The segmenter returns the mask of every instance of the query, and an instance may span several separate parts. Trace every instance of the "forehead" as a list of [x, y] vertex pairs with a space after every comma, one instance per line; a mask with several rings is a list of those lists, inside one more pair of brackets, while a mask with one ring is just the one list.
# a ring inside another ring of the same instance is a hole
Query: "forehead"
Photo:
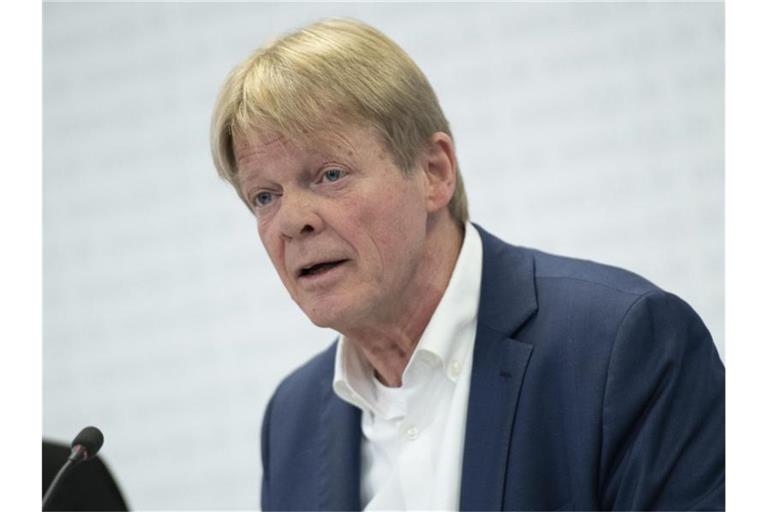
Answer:
[[238, 167], [245, 166], [276, 159], [337, 158], [353, 159], [365, 152], [374, 148], [381, 149], [380, 138], [373, 129], [352, 128], [323, 131], [305, 132], [298, 136], [290, 136], [275, 132], [252, 131], [246, 134], [235, 136], [233, 140], [234, 153]]

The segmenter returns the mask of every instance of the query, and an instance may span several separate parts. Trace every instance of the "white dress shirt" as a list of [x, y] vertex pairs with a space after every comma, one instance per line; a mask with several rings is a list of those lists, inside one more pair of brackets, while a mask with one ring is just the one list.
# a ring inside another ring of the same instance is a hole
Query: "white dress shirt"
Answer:
[[448, 286], [421, 337], [403, 373], [401, 388], [386, 387], [375, 378], [372, 367], [353, 344], [341, 337], [336, 355], [333, 389], [339, 397], [361, 409], [362, 446], [361, 461], [361, 503], [366, 510], [458, 510], [459, 503], [465, 428], [481, 281], [482, 247], [479, 232], [467, 222], [462, 247]]

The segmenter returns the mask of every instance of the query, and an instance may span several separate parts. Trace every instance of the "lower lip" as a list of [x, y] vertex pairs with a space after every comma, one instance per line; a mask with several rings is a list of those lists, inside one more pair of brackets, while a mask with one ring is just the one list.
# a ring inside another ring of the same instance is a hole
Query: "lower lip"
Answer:
[[304, 286], [310, 286], [314, 287], [319, 286], [326, 286], [330, 284], [339, 277], [346, 267], [349, 261], [344, 261], [331, 268], [316, 274], [309, 274], [298, 277], [298, 282]]

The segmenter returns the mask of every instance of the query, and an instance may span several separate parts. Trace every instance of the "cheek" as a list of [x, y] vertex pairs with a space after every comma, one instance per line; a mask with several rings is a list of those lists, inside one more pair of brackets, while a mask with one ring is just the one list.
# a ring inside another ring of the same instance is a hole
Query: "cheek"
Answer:
[[383, 195], [377, 195], [355, 205], [354, 209], [347, 210], [357, 212], [348, 230], [358, 241], [358, 247], [363, 251], [369, 265], [380, 271], [401, 261], [410, 259], [410, 255], [420, 244], [420, 240], [424, 236], [426, 223], [426, 214], [423, 209], [419, 209], [417, 201], [407, 190], [392, 190]]

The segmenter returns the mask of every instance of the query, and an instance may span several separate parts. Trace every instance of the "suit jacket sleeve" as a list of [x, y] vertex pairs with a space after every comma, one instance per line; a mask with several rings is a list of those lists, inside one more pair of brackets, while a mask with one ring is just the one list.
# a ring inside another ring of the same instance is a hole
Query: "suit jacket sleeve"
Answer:
[[615, 510], [716, 510], [724, 508], [724, 369], [708, 331], [694, 311], [679, 298], [661, 291], [652, 291], [640, 297], [628, 311], [619, 329], [611, 354], [603, 405], [603, 433], [600, 469], [603, 508]]

